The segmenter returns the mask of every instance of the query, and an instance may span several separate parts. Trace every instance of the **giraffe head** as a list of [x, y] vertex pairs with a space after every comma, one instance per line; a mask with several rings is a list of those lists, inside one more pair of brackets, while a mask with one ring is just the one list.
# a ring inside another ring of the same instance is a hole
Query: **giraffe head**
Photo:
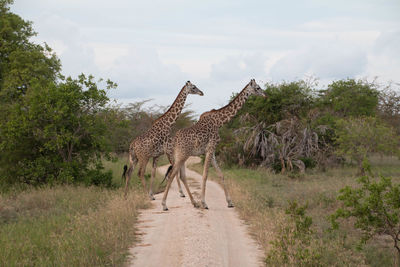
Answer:
[[247, 86], [247, 90], [249, 90], [251, 96], [252, 95], [261, 96], [266, 97], [267, 96], [264, 91], [255, 81], [255, 79], [251, 79]]
[[189, 81], [187, 81], [185, 85], [185, 89], [188, 94], [197, 94], [201, 96], [203, 96], [203, 92], [200, 90], [194, 85]]

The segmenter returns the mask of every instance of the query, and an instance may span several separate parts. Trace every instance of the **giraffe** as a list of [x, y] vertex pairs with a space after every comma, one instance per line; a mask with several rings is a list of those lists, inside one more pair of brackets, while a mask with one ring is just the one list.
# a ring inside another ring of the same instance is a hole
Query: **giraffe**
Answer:
[[[165, 113], [154, 122], [149, 130], [143, 134], [135, 138], [131, 143], [129, 149], [129, 169], [125, 164], [123, 176], [126, 178], [125, 191], [125, 196], [127, 195], [129, 182], [133, 171], [138, 162], [139, 168], [138, 175], [141, 179], [144, 190], [146, 191], [146, 185], [144, 175], [146, 166], [150, 158], [153, 158], [151, 176], [149, 190], [149, 195], [150, 199], [154, 200], [152, 188], [153, 182], [156, 172], [158, 158], [165, 152], [168, 146], [168, 142], [171, 138], [170, 133], [172, 127], [175, 123], [183, 108], [188, 94], [197, 94], [203, 97], [203, 92], [189, 81], [188, 80], [181, 90], [173, 103], [166, 113]], [[177, 179], [178, 185], [180, 189], [181, 196], [184, 196], [180, 186], [179, 179]]]
[[201, 206], [206, 209], [208, 209], [205, 199], [206, 182], [210, 163], [214, 166], [219, 177], [222, 181], [228, 207], [234, 207], [224, 181], [224, 176], [215, 159], [215, 149], [220, 139], [218, 131], [220, 127], [232, 119], [238, 111], [243, 105], [250, 95], [266, 96], [264, 92], [253, 78], [238, 95], [227, 105], [217, 110], [214, 109], [201, 115], [198, 122], [194, 125], [188, 128], [182, 129], [178, 131], [172, 141], [173, 147], [173, 164], [167, 172], [168, 177], [168, 181], [162, 201], [163, 210], [167, 211], [166, 200], [170, 186], [175, 176], [180, 172], [180, 178], [183, 182], [192, 204], [196, 207], [200, 206], [194, 200], [187, 184], [184, 165], [189, 156], [196, 156], [205, 154], [204, 166], [202, 179]]

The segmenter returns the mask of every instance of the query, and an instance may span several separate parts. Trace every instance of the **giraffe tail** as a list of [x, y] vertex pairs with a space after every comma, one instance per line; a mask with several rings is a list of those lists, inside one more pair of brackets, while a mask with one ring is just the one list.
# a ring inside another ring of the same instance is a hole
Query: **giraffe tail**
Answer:
[[124, 179], [125, 176], [128, 168], [127, 165], [124, 165], [123, 169], [123, 173], [121, 179]]
[[169, 166], [164, 178], [160, 184], [160, 185], [164, 183], [163, 182], [167, 179], [169, 173], [172, 171], [173, 165], [171, 165]]

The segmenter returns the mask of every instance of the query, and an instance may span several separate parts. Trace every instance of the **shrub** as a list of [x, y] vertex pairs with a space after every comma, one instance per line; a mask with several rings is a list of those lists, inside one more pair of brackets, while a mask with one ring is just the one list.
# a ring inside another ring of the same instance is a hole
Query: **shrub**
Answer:
[[374, 236], [381, 235], [387, 236], [393, 241], [393, 245], [397, 252], [397, 264], [400, 265], [400, 184], [392, 184], [391, 178], [387, 178], [382, 176], [376, 181], [372, 175], [368, 163], [364, 163], [367, 174], [358, 179], [360, 186], [359, 188], [352, 188], [347, 186], [340, 190], [340, 194], [338, 198], [343, 204], [341, 208], [337, 209], [335, 213], [331, 215], [331, 219], [332, 227], [337, 229], [340, 224], [336, 221], [340, 218], [347, 219], [354, 218], [354, 228], [361, 230], [362, 234], [361, 245]]
[[337, 128], [336, 130], [337, 136], [335, 141], [337, 146], [336, 153], [340, 156], [348, 156], [350, 159], [355, 160], [358, 165], [361, 174], [364, 174], [363, 164], [363, 160], [367, 159], [370, 153], [378, 153], [388, 155], [397, 154], [399, 150], [399, 138], [391, 127], [386, 126], [374, 117], [359, 117], [357, 118], [353, 118], [341, 119], [337, 121]]
[[311, 246], [313, 230], [311, 230], [312, 218], [306, 215], [305, 213], [307, 206], [299, 206], [295, 201], [289, 203], [289, 207], [287, 208], [285, 213], [289, 215], [288, 222], [280, 227], [277, 238], [271, 242], [272, 247], [267, 255], [266, 262], [267, 266], [314, 266], [321, 265], [321, 252], [318, 247]]

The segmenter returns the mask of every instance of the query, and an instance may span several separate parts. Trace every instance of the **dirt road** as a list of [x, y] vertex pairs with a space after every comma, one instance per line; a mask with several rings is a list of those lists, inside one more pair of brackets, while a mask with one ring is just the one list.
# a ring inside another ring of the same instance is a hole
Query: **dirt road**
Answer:
[[[142, 240], [137, 246], [130, 249], [132, 257], [131, 266], [147, 266], [152, 267], [156, 266], [171, 267], [182, 266], [186, 267], [191, 266], [201, 267], [206, 266], [212, 267], [217, 266], [261, 266], [262, 254], [248, 234], [246, 227], [239, 218], [234, 208], [227, 208], [223, 189], [215, 182], [207, 180], [206, 200], [210, 210], [194, 209], [188, 197], [184, 198], [179, 197], [176, 182], [174, 181], [169, 192], [167, 202], [169, 211], [163, 212], [161, 204], [162, 194], [157, 194], [152, 208], [143, 211], [140, 216], [138, 227]], [[189, 185], [196, 199], [199, 201], [201, 175], [187, 168], [186, 173], [189, 180]], [[189, 164], [201, 160], [197, 156], [188, 159]], [[160, 173], [165, 174], [167, 166], [158, 168]]]

